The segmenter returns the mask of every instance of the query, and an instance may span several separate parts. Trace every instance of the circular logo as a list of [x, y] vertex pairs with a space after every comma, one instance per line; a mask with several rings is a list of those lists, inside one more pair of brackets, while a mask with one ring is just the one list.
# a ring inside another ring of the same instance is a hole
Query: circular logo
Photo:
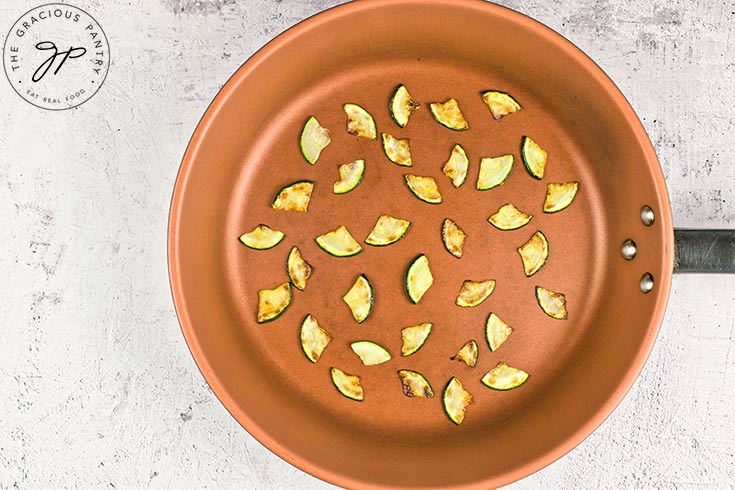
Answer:
[[17, 93], [28, 102], [40, 108], [52, 110], [60, 110], [73, 108], [88, 100], [99, 90], [105, 79], [109, 68], [109, 45], [105, 33], [95, 19], [79, 8], [65, 4], [53, 3], [37, 7], [27, 12], [17, 20], [6, 37], [3, 53], [4, 68], [9, 81]]

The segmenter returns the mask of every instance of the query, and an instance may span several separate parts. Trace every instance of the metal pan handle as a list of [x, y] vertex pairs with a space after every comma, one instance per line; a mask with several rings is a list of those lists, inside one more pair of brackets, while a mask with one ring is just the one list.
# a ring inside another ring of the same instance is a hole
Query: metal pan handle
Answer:
[[735, 273], [735, 230], [717, 230], [675, 229], [675, 250], [674, 273]]

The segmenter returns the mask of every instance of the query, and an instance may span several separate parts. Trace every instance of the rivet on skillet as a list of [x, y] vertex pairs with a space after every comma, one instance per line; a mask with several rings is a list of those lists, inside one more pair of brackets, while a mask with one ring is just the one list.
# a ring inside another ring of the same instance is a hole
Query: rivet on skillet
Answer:
[[654, 284], [654, 280], [653, 275], [647, 272], [641, 277], [640, 284], [640, 289], [644, 294], [649, 293], [652, 289]]
[[655, 218], [653, 211], [648, 205], [644, 205], [641, 209], [640, 213], [641, 221], [646, 226], [650, 226], [654, 224]]
[[635, 242], [630, 239], [626, 239], [623, 243], [621, 247], [621, 253], [623, 257], [627, 260], [632, 260], [636, 255], [637, 250]]

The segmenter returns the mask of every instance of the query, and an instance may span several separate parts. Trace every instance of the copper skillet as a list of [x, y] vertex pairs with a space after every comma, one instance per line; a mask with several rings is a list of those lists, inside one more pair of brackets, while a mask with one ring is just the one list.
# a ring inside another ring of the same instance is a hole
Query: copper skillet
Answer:
[[[734, 272], [733, 232], [674, 231], [665, 183], [655, 152], [638, 118], [619, 90], [594, 62], [564, 38], [534, 20], [493, 4], [467, 0], [379, 0], [346, 4], [310, 18], [277, 37], [246, 62], [225, 85], [203, 117], [187, 149], [175, 187], [169, 223], [169, 268], [174, 299], [182, 329], [196, 362], [218, 398], [247, 431], [282, 458], [318, 477], [346, 488], [485, 488], [505, 485], [552, 463], [584, 439], [611, 413], [633, 383], [649, 353], [662, 320], [673, 271]], [[388, 163], [376, 142], [355, 139], [344, 132], [343, 102], [358, 102], [374, 114], [379, 129], [412, 139], [416, 173], [436, 177], [446, 198], [442, 206], [430, 206], [412, 197], [402, 184], [403, 169]], [[521, 134], [537, 135], [551, 155], [544, 182], [534, 181], [518, 165], [504, 186], [482, 194], [473, 189], [479, 157], [516, 151]], [[408, 237], [385, 249], [368, 248], [354, 259], [333, 259], [317, 248], [312, 238], [345, 223], [357, 238], [366, 237], [378, 215], [384, 212], [413, 220]], [[290, 245], [298, 245], [317, 271], [308, 287], [278, 321], [263, 326], [255, 324], [257, 290], [285, 281], [284, 262]], [[439, 392], [451, 375], [459, 377], [476, 398], [461, 427], [445, 419], [439, 399], [409, 400], [400, 393], [394, 370], [405, 367], [422, 371]], [[424, 107], [402, 131], [388, 118], [387, 99], [397, 83], [404, 83], [421, 103], [458, 98], [470, 123], [470, 131], [455, 134], [435, 123]], [[369, 337], [397, 352], [400, 327], [430, 319], [437, 330], [418, 355], [366, 369], [348, 349], [348, 341]], [[495, 354], [483, 346], [476, 370], [447, 360], [469, 337], [482, 341], [484, 320], [491, 310], [517, 329], [512, 338]], [[318, 364], [310, 365], [299, 349], [296, 332], [302, 317], [311, 311], [329, 328], [335, 340]], [[403, 269], [419, 251], [428, 255], [437, 274], [436, 283], [418, 306], [410, 305], [402, 291]], [[376, 307], [369, 321], [357, 327], [340, 299], [358, 273], [367, 273], [376, 289]], [[305, 164], [296, 141], [305, 118], [312, 113], [332, 131], [333, 142], [315, 167]], [[317, 183], [308, 214], [276, 212], [268, 205], [279, 187], [305, 177]], [[525, 278], [514, 250], [539, 228], [552, 244], [549, 262], [534, 278]], [[523, 388], [500, 394], [483, 387], [478, 378], [501, 359], [533, 373]], [[487, 277], [498, 280], [497, 290], [482, 307], [463, 311], [451, 304], [462, 279]], [[544, 215], [540, 210], [546, 182], [581, 181], [581, 190], [573, 206], [558, 215]], [[264, 252], [249, 252], [237, 242], [237, 236], [262, 221], [287, 232], [286, 244]], [[462, 142], [472, 161], [468, 184], [454, 191], [438, 170], [455, 142]], [[331, 194], [337, 164], [364, 157], [369, 165], [362, 185], [338, 201]], [[478, 97], [480, 89], [500, 88], [517, 96], [525, 110], [494, 122]], [[492, 229], [485, 218], [506, 201], [537, 215], [528, 227], [507, 233]], [[571, 317], [565, 323], [549, 319], [537, 308], [533, 295], [535, 284], [566, 292]], [[367, 400], [359, 404], [339, 396], [330, 384], [328, 370], [333, 365], [362, 375]], [[461, 261], [444, 252], [437, 230], [445, 216], [459, 222], [470, 236]], [[630, 247], [620, 248], [627, 239], [635, 242], [635, 257]]]

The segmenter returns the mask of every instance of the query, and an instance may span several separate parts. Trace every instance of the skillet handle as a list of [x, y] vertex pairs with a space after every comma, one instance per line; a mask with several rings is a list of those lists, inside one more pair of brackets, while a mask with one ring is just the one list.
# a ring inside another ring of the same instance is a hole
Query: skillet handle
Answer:
[[675, 248], [674, 273], [735, 273], [735, 230], [709, 230], [687, 229], [675, 229]]

